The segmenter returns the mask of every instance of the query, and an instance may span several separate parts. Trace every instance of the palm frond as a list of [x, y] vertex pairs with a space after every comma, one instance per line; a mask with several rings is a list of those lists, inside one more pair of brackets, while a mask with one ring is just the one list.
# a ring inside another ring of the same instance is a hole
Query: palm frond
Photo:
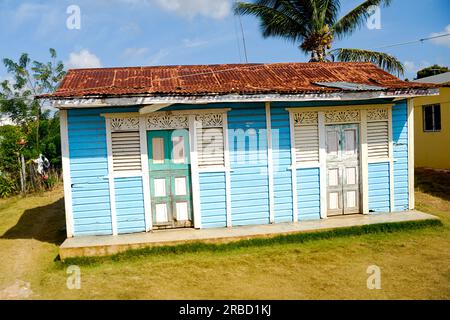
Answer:
[[336, 61], [349, 62], [370, 62], [378, 66], [386, 71], [390, 73], [395, 73], [399, 76], [404, 75], [404, 67], [402, 63], [393, 56], [385, 53], [376, 52], [372, 51], [359, 49], [340, 48], [334, 50], [330, 52], [330, 55], [334, 57]]
[[372, 6], [379, 6], [383, 5], [385, 6], [389, 6], [392, 0], [365, 0], [364, 2], [352, 10], [347, 14], [340, 19], [334, 26], [334, 32], [337, 37], [341, 38], [346, 35], [353, 33], [356, 29], [360, 28], [367, 20], [369, 16], [368, 9]]
[[236, 2], [234, 9], [236, 15], [252, 15], [260, 19], [260, 27], [264, 37], [268, 37], [272, 36], [284, 38], [296, 42], [301, 41], [308, 32], [310, 24], [306, 17], [309, 17], [303, 13], [303, 7], [298, 5], [302, 2], [309, 2], [304, 0], [296, 1], [296, 6], [294, 6], [290, 0], [258, 0], [254, 3]]

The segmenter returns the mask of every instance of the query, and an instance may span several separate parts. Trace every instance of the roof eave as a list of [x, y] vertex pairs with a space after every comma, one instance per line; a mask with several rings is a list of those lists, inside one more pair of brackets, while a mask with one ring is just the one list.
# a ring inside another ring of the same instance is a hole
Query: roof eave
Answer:
[[319, 100], [324, 101], [348, 101], [361, 100], [384, 99], [412, 98], [419, 96], [429, 96], [439, 94], [439, 89], [435, 88], [417, 88], [415, 89], [403, 89], [380, 91], [325, 92], [313, 92], [297, 94], [250, 94], [202, 95], [133, 95], [111, 96], [100, 96], [62, 97], [52, 96], [51, 99], [55, 107], [61, 109], [86, 108], [145, 105], [158, 104], [197, 104], [220, 103], [265, 102], [300, 102], [315, 101]]

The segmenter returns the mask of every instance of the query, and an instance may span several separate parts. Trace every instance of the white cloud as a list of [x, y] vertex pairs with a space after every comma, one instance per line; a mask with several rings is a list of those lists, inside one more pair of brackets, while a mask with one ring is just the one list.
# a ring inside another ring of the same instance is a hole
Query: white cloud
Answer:
[[90, 53], [88, 49], [83, 49], [78, 52], [74, 52], [70, 53], [69, 58], [69, 60], [65, 62], [65, 65], [69, 68], [98, 68], [102, 66], [100, 59], [94, 54]]
[[168, 49], [160, 49], [160, 50], [151, 56], [149, 60], [149, 64], [152, 65], [160, 65], [164, 58], [165, 58], [170, 54], [170, 50]]
[[[439, 38], [433, 39], [432, 38], [432, 43], [439, 45], [443, 45], [449, 47], [450, 47], [450, 35], [442, 37]], [[450, 33], [450, 25], [449, 25], [441, 32], [433, 33], [429, 36], [431, 37], [442, 36]]]
[[153, 0], [154, 3], [163, 9], [167, 11], [175, 12], [177, 14], [188, 18], [192, 18], [199, 15], [216, 19], [222, 19], [228, 16], [231, 12], [231, 2], [228, 0]]
[[146, 54], [148, 53], [149, 49], [144, 47], [142, 48], [128, 48], [124, 50], [123, 55], [125, 58], [132, 59], [141, 57]]
[[209, 41], [198, 39], [191, 39], [187, 38], [182, 40], [183, 46], [183, 47], [188, 48], [192, 48], [204, 46], [208, 44], [209, 42]]
[[416, 78], [417, 74], [418, 71], [423, 69], [431, 65], [431, 63], [427, 61], [424, 60], [419, 63], [418, 64], [412, 61], [406, 61], [404, 62], [405, 72], [405, 76], [410, 79], [415, 78]]

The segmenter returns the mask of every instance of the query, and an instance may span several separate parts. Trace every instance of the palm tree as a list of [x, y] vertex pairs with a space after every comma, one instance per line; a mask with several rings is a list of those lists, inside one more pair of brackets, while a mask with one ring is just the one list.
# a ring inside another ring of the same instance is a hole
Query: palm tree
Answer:
[[235, 14], [242, 15], [252, 15], [259, 18], [263, 37], [280, 37], [300, 44], [299, 48], [304, 52], [311, 55], [311, 62], [339, 61], [348, 62], [371, 62], [390, 72], [395, 72], [399, 75], [405, 73], [402, 63], [389, 54], [353, 48], [339, 48], [329, 51], [335, 38], [340, 39], [350, 35], [365, 23], [370, 14], [368, 10], [373, 6], [389, 6], [392, 0], [366, 0], [358, 6], [342, 17], [338, 19], [340, 8], [340, 0], [256, 0], [252, 3], [237, 2], [235, 6]]

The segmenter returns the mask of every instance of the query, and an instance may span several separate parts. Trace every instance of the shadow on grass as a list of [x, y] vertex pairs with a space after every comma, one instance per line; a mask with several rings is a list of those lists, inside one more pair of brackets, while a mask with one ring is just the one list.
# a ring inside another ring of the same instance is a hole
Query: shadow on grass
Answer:
[[1, 239], [35, 239], [39, 241], [59, 245], [64, 241], [66, 236], [65, 231], [64, 199], [63, 198], [53, 203], [45, 206], [44, 206], [26, 210], [22, 215], [16, 225], [5, 232], [0, 238]]
[[422, 221], [417, 221], [390, 223], [384, 223], [369, 225], [350, 227], [329, 230], [310, 232], [305, 232], [262, 238], [256, 238], [226, 243], [218, 243], [194, 242], [183, 244], [168, 246], [159, 246], [130, 250], [110, 256], [96, 257], [86, 257], [68, 258], [61, 262], [61, 266], [66, 265], [96, 265], [106, 261], [126, 261], [132, 259], [138, 259], [145, 256], [153, 255], [176, 254], [207, 252], [224, 252], [243, 248], [260, 247], [281, 244], [303, 243], [316, 240], [323, 240], [341, 237], [359, 236], [367, 234], [384, 233], [391, 233], [401, 231], [417, 230], [428, 227], [443, 227], [441, 220], [424, 220]]
[[446, 172], [436, 171], [428, 169], [415, 169], [415, 185], [416, 189], [423, 192], [440, 198], [447, 201], [450, 201], [450, 172]]

